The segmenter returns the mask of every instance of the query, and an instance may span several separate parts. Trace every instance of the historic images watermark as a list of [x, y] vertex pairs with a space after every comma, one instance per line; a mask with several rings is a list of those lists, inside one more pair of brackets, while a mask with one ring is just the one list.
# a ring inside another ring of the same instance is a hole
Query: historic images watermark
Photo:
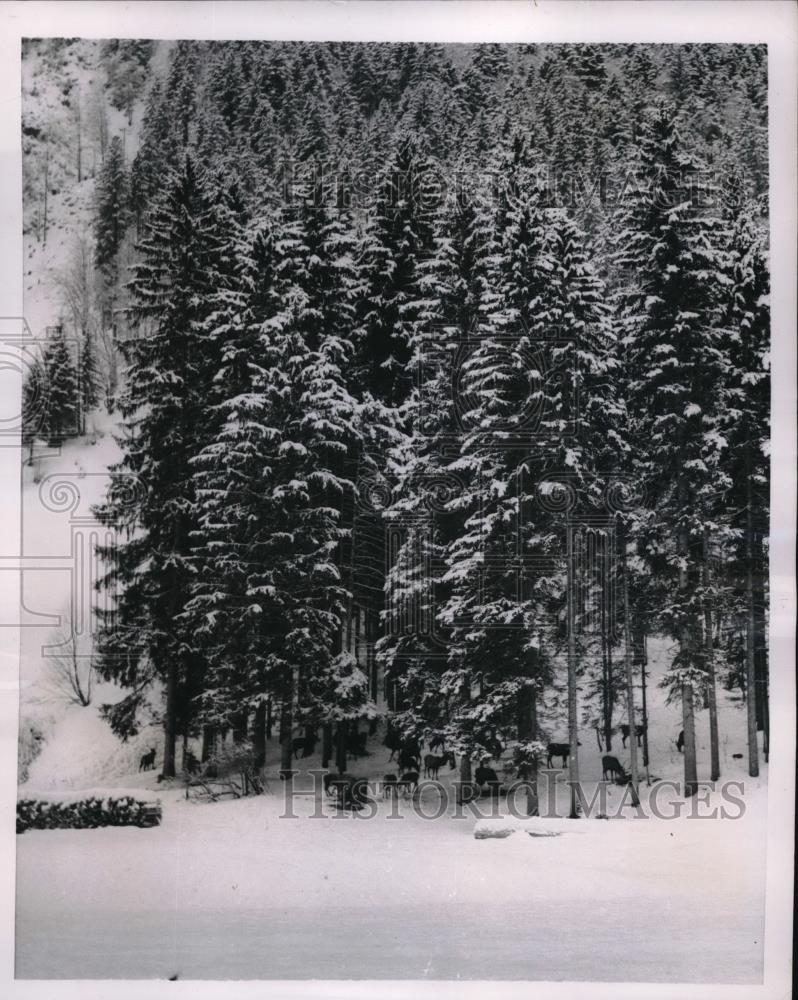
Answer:
[[[392, 781], [335, 775], [325, 769], [309, 769], [310, 784], [283, 781], [283, 809], [280, 819], [300, 819], [295, 809], [299, 801], [313, 802], [313, 810], [309, 818], [322, 820], [344, 815], [358, 820], [406, 818], [407, 811], [424, 820], [457, 819], [496, 819], [510, 817], [520, 820], [529, 819], [526, 805], [527, 781], [516, 780], [485, 792], [474, 782], [453, 781], [450, 785], [431, 779]], [[746, 815], [745, 782], [741, 780], [699, 781], [696, 795], [684, 798], [682, 783], [674, 780], [661, 780], [652, 785], [644, 805], [636, 801], [629, 784], [623, 784], [620, 795], [609, 796], [616, 783], [601, 780], [594, 785], [568, 779], [562, 771], [541, 768], [537, 777], [539, 811], [537, 819], [567, 819], [570, 814], [570, 789], [574, 790], [580, 813], [585, 818], [610, 819], [628, 816], [630, 810], [640, 819], [674, 820], [683, 818], [737, 820]], [[568, 798], [557, 796], [558, 788], [569, 789]]]
[[[520, 171], [457, 169], [426, 156], [406, 171], [369, 171], [339, 161], [283, 159], [276, 165], [277, 188], [285, 205], [303, 204], [324, 209], [362, 210], [380, 201], [388, 208], [407, 201], [418, 211], [433, 211], [450, 201], [478, 203], [488, 209], [504, 204], [519, 206], [532, 201], [541, 208], [609, 213], [632, 198], [639, 198], [651, 190], [651, 182], [629, 166], [594, 171], [548, 162], [537, 162], [521, 167]], [[741, 170], [689, 167], [681, 167], [672, 174], [670, 188], [658, 187], [653, 191], [662, 208], [689, 200], [695, 208], [713, 214], [738, 202], [745, 188]]]

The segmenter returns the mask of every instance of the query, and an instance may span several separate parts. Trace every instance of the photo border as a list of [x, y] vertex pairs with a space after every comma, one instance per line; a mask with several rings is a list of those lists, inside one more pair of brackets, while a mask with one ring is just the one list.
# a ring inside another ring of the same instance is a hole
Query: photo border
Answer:
[[[0, 629], [0, 989], [6, 997], [139, 998], [145, 988], [149, 997], [341, 997], [455, 997], [636, 998], [774, 998], [790, 995], [794, 831], [795, 705], [796, 291], [796, 122], [798, 7], [790, 1], [632, 2], [613, 0], [585, 2], [318, 2], [306, 2], [4, 3], [0, 8], [0, 293], [0, 324], [12, 325], [22, 314], [22, 262], [20, 116], [20, 38], [26, 37], [250, 38], [308, 40], [480, 42], [767, 43], [769, 47], [769, 131], [772, 286], [772, 510], [770, 564], [771, 760], [769, 771], [765, 962], [765, 985], [499, 982], [333, 981], [166, 982], [154, 981], [19, 981], [13, 980], [16, 765], [19, 677], [19, 641], [15, 628]], [[0, 559], [19, 552], [20, 460], [14, 447], [0, 448]], [[19, 574], [6, 558], [0, 578], [0, 612], [19, 608]], [[4, 411], [18, 405], [18, 377], [5, 370], [0, 375]]]

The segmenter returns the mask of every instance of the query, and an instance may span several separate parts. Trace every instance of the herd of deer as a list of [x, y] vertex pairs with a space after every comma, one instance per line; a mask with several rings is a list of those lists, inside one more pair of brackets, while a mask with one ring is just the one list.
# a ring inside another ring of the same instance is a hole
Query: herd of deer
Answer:
[[[399, 773], [389, 773], [382, 777], [383, 798], [402, 795], [413, 795], [417, 792], [421, 770], [421, 745], [418, 739], [404, 737], [389, 726], [383, 745], [390, 750], [389, 761], [396, 759]], [[326, 774], [324, 781], [324, 791], [342, 801], [358, 802], [365, 793], [366, 779], [357, 779], [345, 774]], [[443, 737], [436, 735], [429, 742], [430, 753], [423, 756], [423, 777], [438, 781], [441, 768], [448, 763], [452, 771], [457, 767], [454, 753], [446, 750]], [[474, 782], [482, 792], [497, 796], [501, 788], [501, 782], [495, 771], [483, 761], [474, 771]], [[629, 776], [617, 758], [611, 755], [603, 755], [602, 760], [602, 779], [624, 784], [629, 781]], [[551, 742], [547, 746], [547, 766], [551, 768], [553, 759], [560, 758], [562, 767], [566, 767], [570, 756], [570, 743]], [[315, 733], [293, 739], [292, 750], [294, 756], [308, 757], [315, 751], [317, 740]], [[347, 749], [356, 757], [367, 753], [365, 746], [367, 737], [365, 733], [352, 733]], [[139, 771], [154, 770], [156, 752], [155, 748], [151, 748], [140, 757]], [[623, 724], [618, 727], [625, 748], [631, 733], [631, 726]], [[639, 745], [646, 730], [645, 725], [635, 725], [635, 736]], [[681, 731], [675, 745], [679, 751], [683, 751], [684, 735]], [[503, 749], [497, 740], [495, 756], [499, 756]], [[199, 764], [191, 754], [193, 763]]]

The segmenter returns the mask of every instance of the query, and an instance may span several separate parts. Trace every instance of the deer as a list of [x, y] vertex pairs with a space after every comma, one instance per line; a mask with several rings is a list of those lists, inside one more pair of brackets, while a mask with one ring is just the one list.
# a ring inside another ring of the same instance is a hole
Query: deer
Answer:
[[419, 763], [418, 752], [414, 753], [404, 745], [399, 752], [397, 762], [400, 770], [409, 771], [418, 771], [419, 767]]
[[602, 774], [603, 780], [612, 780], [618, 783], [625, 783], [627, 779], [627, 775], [622, 766], [615, 756], [605, 755], [602, 758]]
[[441, 766], [448, 762], [452, 770], [455, 769], [456, 765], [454, 754], [450, 752], [446, 752], [441, 756], [430, 754], [424, 756], [424, 776], [432, 779], [437, 780]]
[[[622, 724], [618, 727], [622, 737], [622, 743], [625, 749], [631, 732], [631, 727], [627, 724]], [[637, 741], [637, 745], [641, 747], [641, 738], [645, 733], [647, 727], [643, 724], [637, 724], [635, 727], [635, 734]]]
[[302, 752], [302, 757], [304, 758], [313, 754], [317, 743], [317, 737], [314, 733], [313, 736], [297, 737], [292, 740], [292, 755], [297, 756], [300, 749]]
[[402, 774], [397, 784], [397, 789], [406, 794], [410, 793], [415, 794], [418, 788], [419, 772], [415, 769]]
[[154, 768], [155, 764], [156, 748], [151, 748], [149, 751], [141, 755], [139, 766], [139, 771], [146, 771]]
[[[547, 747], [547, 767], [552, 768], [552, 757], [560, 757], [562, 760], [562, 766], [566, 767], [570, 754], [570, 743], [549, 743]], [[577, 746], [581, 746], [581, 742], [577, 742]]]
[[347, 740], [347, 750], [352, 756], [357, 757], [365, 756], [369, 753], [366, 748], [366, 743], [368, 735], [365, 731], [361, 733], [349, 733]]
[[685, 740], [684, 737], [684, 732], [682, 729], [679, 733], [676, 743], [677, 750], [681, 753], [683, 750]]
[[501, 789], [501, 783], [495, 770], [482, 763], [476, 769], [474, 775], [474, 780], [481, 790], [484, 785], [488, 793], [493, 796], [498, 796]]

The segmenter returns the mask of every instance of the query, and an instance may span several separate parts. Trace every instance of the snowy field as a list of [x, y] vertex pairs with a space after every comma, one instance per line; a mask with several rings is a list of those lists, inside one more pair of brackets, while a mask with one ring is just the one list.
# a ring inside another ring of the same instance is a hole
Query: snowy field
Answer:
[[506, 839], [475, 840], [473, 818], [425, 820], [402, 802], [402, 819], [387, 819], [387, 806], [371, 821], [339, 815], [312, 819], [309, 799], [296, 800], [297, 819], [280, 818], [282, 800], [272, 785], [273, 795], [212, 806], [187, 802], [175, 791], [164, 796], [164, 822], [160, 828], [29, 832], [18, 838], [17, 976], [21, 978], [277, 978], [512, 979], [754, 983], [762, 976], [764, 809], [753, 809], [741, 820], [581, 820], [557, 837], [532, 838], [518, 832]]
[[[627, 806], [621, 819], [551, 820], [559, 836], [476, 840], [474, 815], [455, 817], [453, 805], [433, 821], [441, 797], [433, 787], [425, 787], [417, 810], [408, 799], [398, 802], [399, 819], [381, 799], [373, 819], [344, 815], [306, 795], [294, 798], [295, 819], [284, 818], [284, 790], [272, 766], [266, 796], [208, 804], [186, 801], [182, 790], [158, 787], [153, 772], [135, 773], [135, 747], [121, 748], [92, 708], [68, 711], [31, 769], [30, 788], [89, 788], [105, 775], [105, 785], [146, 789], [162, 797], [165, 818], [159, 828], [28, 832], [17, 838], [17, 976], [21, 978], [202, 978], [513, 979], [754, 983], [761, 981], [767, 777], [752, 782], [732, 753], [744, 747], [744, 711], [724, 693], [721, 700], [723, 778], [745, 781], [745, 813], [740, 819], [638, 819]], [[678, 710], [662, 704], [650, 732], [653, 776], [678, 780], [682, 759], [672, 741]], [[394, 769], [378, 735], [368, 743], [372, 755], [352, 764], [352, 773], [374, 777]], [[600, 776], [600, 752], [584, 738], [579, 763], [588, 798]], [[698, 715], [699, 775], [708, 765], [706, 713]], [[719, 806], [735, 817], [740, 809], [715, 793], [698, 810], [701, 818]], [[665, 816], [679, 798], [666, 788], [658, 810]], [[558, 786], [555, 811], [567, 814], [567, 789]], [[608, 812], [615, 813], [624, 790], [609, 790]], [[646, 813], [655, 783], [640, 789]], [[448, 791], [453, 773], [441, 771], [441, 783]], [[278, 753], [275, 741], [268, 750], [273, 766]], [[307, 775], [301, 775], [296, 786], [308, 789]], [[625, 765], [629, 753], [614, 749]]]

